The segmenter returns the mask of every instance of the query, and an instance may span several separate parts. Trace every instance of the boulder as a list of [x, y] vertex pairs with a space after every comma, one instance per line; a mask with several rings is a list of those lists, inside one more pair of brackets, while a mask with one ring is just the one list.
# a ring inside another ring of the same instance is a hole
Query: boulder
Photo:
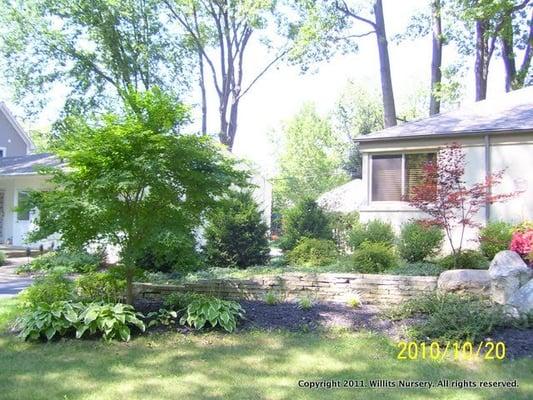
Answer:
[[526, 314], [533, 313], [533, 279], [532, 279], [511, 296], [507, 304], [514, 307], [522, 314]]
[[531, 279], [533, 272], [524, 262], [516, 252], [507, 250], [497, 253], [491, 263], [488, 271], [491, 278], [491, 297], [493, 301], [502, 304], [507, 303], [510, 298], [519, 288], [527, 283]]
[[440, 274], [437, 284], [439, 290], [447, 292], [469, 293], [488, 296], [490, 294], [491, 280], [489, 273], [485, 270], [461, 269], [457, 269], [455, 270], [449, 270]]

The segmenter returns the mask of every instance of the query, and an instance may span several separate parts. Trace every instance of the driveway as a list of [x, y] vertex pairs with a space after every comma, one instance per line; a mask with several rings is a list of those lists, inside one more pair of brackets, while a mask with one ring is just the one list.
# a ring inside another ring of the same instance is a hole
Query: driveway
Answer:
[[27, 257], [15, 257], [13, 258], [9, 258], [6, 265], [0, 267], [0, 298], [12, 297], [19, 293], [22, 290], [31, 285], [33, 278], [26, 275], [16, 275], [16, 268], [22, 264], [27, 263], [28, 259]]

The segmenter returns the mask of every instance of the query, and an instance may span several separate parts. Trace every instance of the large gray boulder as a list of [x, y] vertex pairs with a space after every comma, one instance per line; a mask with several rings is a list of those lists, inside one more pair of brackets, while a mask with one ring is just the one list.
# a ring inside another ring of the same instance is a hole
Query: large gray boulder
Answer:
[[527, 283], [531, 279], [533, 272], [524, 262], [516, 252], [508, 250], [498, 252], [491, 263], [488, 271], [491, 278], [491, 297], [493, 301], [502, 304], [507, 303], [510, 298], [519, 288]]
[[487, 270], [457, 269], [455, 270], [449, 270], [444, 272], [439, 276], [437, 284], [439, 290], [447, 292], [463, 293], [467, 293], [490, 296], [491, 278]]
[[511, 296], [507, 304], [516, 308], [519, 312], [524, 314], [533, 313], [533, 279], [532, 279]]

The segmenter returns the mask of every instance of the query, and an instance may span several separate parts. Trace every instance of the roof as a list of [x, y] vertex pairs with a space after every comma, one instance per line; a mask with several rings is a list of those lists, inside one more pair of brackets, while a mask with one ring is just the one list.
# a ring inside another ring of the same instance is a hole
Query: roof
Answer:
[[361, 179], [354, 179], [323, 194], [318, 197], [317, 202], [320, 206], [330, 211], [344, 212], [345, 213], [354, 211], [359, 209], [364, 202], [364, 198], [365, 190]]
[[406, 123], [392, 127], [358, 138], [357, 141], [364, 142], [383, 140], [419, 137], [451, 136], [461, 134], [470, 135], [493, 133], [524, 132], [533, 132], [533, 86], [510, 92], [490, 99], [477, 102], [453, 111]]
[[55, 156], [49, 153], [43, 153], [39, 154], [36, 154], [12, 157], [8, 157], [0, 158], [0, 176], [34, 175], [38, 174], [37, 170], [39, 167], [52, 166], [57, 166], [61, 165], [61, 161]]
[[7, 106], [4, 102], [0, 102], [0, 109], [7, 119], [11, 124], [15, 130], [27, 145], [27, 151], [31, 152], [35, 148], [34, 144], [30, 138], [16, 119], [10, 111]]

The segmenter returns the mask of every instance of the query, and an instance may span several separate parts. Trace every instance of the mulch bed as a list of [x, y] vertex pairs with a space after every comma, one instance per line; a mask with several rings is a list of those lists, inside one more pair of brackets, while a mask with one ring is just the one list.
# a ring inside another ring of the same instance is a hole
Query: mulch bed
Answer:
[[[415, 320], [392, 321], [383, 316], [378, 308], [368, 305], [364, 305], [355, 309], [339, 303], [325, 302], [316, 303], [308, 310], [300, 308], [296, 303], [286, 302], [270, 305], [260, 301], [243, 300], [239, 302], [246, 312], [245, 318], [238, 326], [238, 331], [254, 330], [258, 329], [265, 330], [312, 331], [326, 328], [342, 328], [355, 331], [363, 330], [386, 335], [395, 340], [406, 340], [405, 331]], [[503, 341], [506, 346], [506, 358], [533, 357], [533, 329], [527, 329], [523, 330], [507, 328], [494, 332], [489, 339], [495, 341]], [[136, 308], [139, 312], [146, 313], [157, 310], [162, 307], [162, 302], [141, 300], [135, 304]], [[190, 328], [177, 325], [172, 326], [172, 330], [184, 333], [193, 333]], [[150, 332], [161, 332], [169, 329], [169, 327], [160, 327], [150, 328]]]

